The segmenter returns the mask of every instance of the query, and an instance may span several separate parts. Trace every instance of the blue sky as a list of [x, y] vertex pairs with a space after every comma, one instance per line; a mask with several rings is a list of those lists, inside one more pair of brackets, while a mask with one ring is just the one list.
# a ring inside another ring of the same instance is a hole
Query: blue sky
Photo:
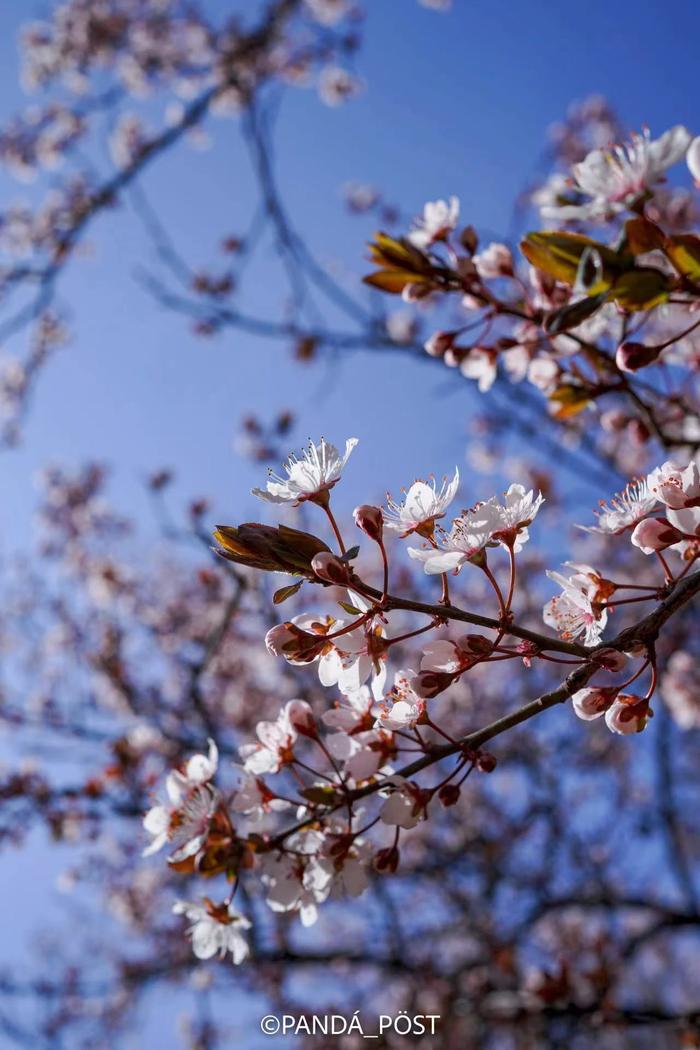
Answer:
[[[700, 4], [688, 0], [670, 6], [653, 0], [591, 0], [583, 5], [549, 0], [456, 0], [452, 14], [439, 16], [409, 0], [368, 0], [367, 41], [357, 65], [367, 92], [338, 111], [323, 108], [312, 91], [291, 91], [284, 103], [278, 127], [276, 169], [289, 210], [321, 263], [341, 267], [351, 287], [364, 270], [364, 245], [373, 223], [344, 214], [339, 187], [353, 179], [374, 183], [410, 214], [426, 200], [455, 193], [462, 199], [463, 219], [490, 233], [507, 227], [514, 198], [538, 167], [548, 125], [561, 117], [570, 102], [596, 92], [608, 96], [631, 127], [647, 122], [656, 134], [679, 121], [698, 133], [697, 81]], [[35, 496], [33, 477], [47, 460], [76, 464], [89, 456], [115, 464], [114, 493], [123, 510], [146, 515], [142, 478], [161, 465], [177, 468], [179, 496], [209, 495], [225, 520], [245, 519], [260, 510], [248, 493], [264, 472], [235, 457], [233, 441], [240, 417], [253, 409], [264, 418], [290, 407], [300, 419], [293, 443], [322, 434], [339, 442], [353, 434], [361, 439], [343, 490], [347, 506], [398, 488], [423, 472], [444, 472], [463, 462], [467, 421], [477, 402], [472, 388], [406, 357], [357, 353], [337, 363], [300, 369], [279, 346], [231, 331], [210, 341], [193, 338], [180, 318], [159, 309], [134, 280], [134, 270], [152, 262], [152, 252], [137, 221], [124, 210], [103, 218], [90, 230], [91, 257], [73, 263], [60, 292], [71, 308], [74, 339], [45, 371], [21, 449], [0, 455], [3, 498], [0, 510], [0, 550], [24, 543]], [[185, 257], [204, 263], [222, 236], [245, 228], [256, 202], [249, 166], [232, 122], [211, 121], [213, 148], [205, 153], [182, 149], [149, 172], [145, 188]], [[17, 85], [16, 33], [20, 22], [50, 5], [29, 2], [0, 4], [0, 119], [8, 118], [25, 101]], [[279, 303], [278, 273], [270, 250], [252, 273], [246, 301], [250, 311], [261, 314]], [[20, 863], [3, 861], [0, 867], [0, 895], [7, 899], [22, 877]], [[31, 887], [32, 894], [49, 902], [55, 870], [52, 862]], [[35, 192], [0, 176], [1, 205]], [[486, 481], [466, 479], [464, 503], [488, 494]], [[32, 910], [14, 930], [23, 939]]]

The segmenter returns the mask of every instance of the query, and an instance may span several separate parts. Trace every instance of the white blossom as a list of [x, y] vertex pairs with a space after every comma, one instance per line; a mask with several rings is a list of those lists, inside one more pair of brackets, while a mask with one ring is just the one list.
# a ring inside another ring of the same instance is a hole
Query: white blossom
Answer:
[[584, 645], [591, 646], [597, 644], [607, 623], [608, 609], [594, 603], [591, 591], [596, 587], [589, 575], [584, 573], [577, 573], [568, 578], [556, 572], [547, 571], [547, 575], [562, 587], [562, 593], [549, 600], [544, 606], [543, 615], [544, 622], [566, 638], [573, 639], [582, 635]]
[[340, 730], [345, 734], [357, 732], [363, 728], [368, 729], [372, 727], [374, 720], [370, 713], [375, 703], [375, 698], [368, 688], [364, 684], [359, 689], [346, 693], [341, 701], [332, 709], [323, 713], [320, 719], [329, 727]]
[[425, 550], [416, 548], [408, 548], [408, 555], [415, 560], [422, 562], [426, 573], [431, 575], [458, 571], [467, 561], [480, 553], [491, 540], [491, 525], [490, 508], [488, 504], [484, 503], [463, 512], [454, 520], [450, 532], [441, 537], [438, 548]]
[[649, 474], [647, 481], [649, 492], [661, 502], [671, 509], [681, 509], [691, 506], [700, 502], [700, 473], [697, 462], [691, 461], [684, 469], [671, 461], [667, 461]]
[[416, 826], [424, 816], [424, 807], [418, 797], [415, 789], [411, 783], [398, 776], [389, 779], [390, 793], [380, 810], [380, 818], [383, 823], [400, 827], [407, 830]]
[[314, 500], [325, 495], [338, 481], [350, 455], [359, 441], [355, 438], [351, 438], [346, 441], [345, 451], [342, 457], [334, 445], [327, 443], [323, 437], [317, 446], [311, 440], [299, 459], [293, 454], [283, 466], [288, 477], [284, 478], [271, 472], [265, 491], [258, 488], [252, 490], [254, 495], [270, 503], [289, 503], [296, 506], [307, 500]]
[[450, 196], [449, 201], [441, 200], [425, 203], [422, 217], [415, 218], [413, 228], [408, 234], [408, 239], [417, 247], [422, 249], [428, 247], [434, 243], [446, 239], [455, 229], [459, 219], [459, 199], [455, 196]]
[[649, 488], [647, 478], [629, 483], [622, 492], [614, 496], [608, 505], [601, 503], [600, 510], [596, 512], [597, 522], [596, 526], [577, 526], [585, 531], [613, 535], [617, 535], [634, 526], [651, 512], [658, 502], [658, 498]]
[[608, 149], [595, 149], [581, 162], [573, 166], [571, 190], [590, 199], [581, 204], [562, 204], [546, 205], [542, 209], [542, 216], [562, 220], [601, 220], [625, 210], [634, 200], [661, 180], [667, 170], [683, 158], [691, 141], [690, 133], [682, 125], [676, 125], [656, 140], [652, 140], [648, 128], [640, 134], [633, 134], [629, 143]]
[[469, 349], [459, 366], [461, 374], [467, 378], [477, 381], [479, 391], [485, 393], [492, 387], [497, 377], [497, 364], [498, 356], [496, 351], [478, 347], [474, 347]]
[[262, 721], [257, 724], [256, 729], [259, 743], [241, 745], [239, 749], [246, 771], [255, 775], [278, 772], [281, 767], [293, 759], [293, 748], [298, 736], [299, 727], [313, 727], [313, 716], [309, 706], [304, 700], [291, 700], [283, 707], [275, 721]]
[[455, 497], [459, 484], [459, 471], [456, 467], [453, 480], [443, 479], [441, 487], [437, 489], [435, 480], [430, 484], [420, 480], [413, 483], [401, 503], [396, 503], [392, 498], [387, 498], [387, 509], [384, 513], [384, 521], [386, 528], [396, 531], [404, 537], [414, 532], [425, 534], [432, 534], [434, 523], [444, 516], [445, 511]]
[[325, 68], [321, 71], [318, 84], [319, 96], [326, 105], [333, 107], [338, 106], [361, 92], [363, 86], [361, 81], [347, 70], [341, 67], [333, 65]]
[[472, 258], [481, 279], [487, 279], [511, 275], [513, 271], [513, 258], [510, 249], [504, 244], [494, 242]]
[[146, 814], [143, 820], [143, 827], [153, 839], [143, 851], [143, 855], [147, 856], [159, 851], [168, 841], [172, 844], [175, 856], [182, 857], [196, 853], [206, 837], [210, 821], [218, 804], [218, 794], [208, 783], [216, 773], [218, 761], [218, 750], [214, 741], [210, 739], [208, 755], [196, 754], [189, 759], [182, 770], [173, 770], [166, 779], [166, 791], [169, 802], [156, 804]]
[[526, 490], [522, 484], [512, 483], [504, 495], [504, 504], [494, 502], [489, 504], [493, 528], [492, 537], [509, 546], [512, 541], [514, 551], [518, 553], [529, 538], [528, 526], [532, 523], [544, 501], [544, 497], [539, 492], [536, 497], [533, 490]]
[[700, 185], [700, 135], [692, 140], [688, 148], [686, 160], [689, 170], [695, 181], [696, 185]]
[[261, 778], [251, 774], [245, 768], [238, 766], [240, 777], [237, 789], [232, 799], [231, 805], [232, 811], [243, 813], [250, 817], [253, 822], [262, 821], [269, 812], [279, 812], [289, 808], [291, 804], [285, 800], [275, 797], [274, 793], [269, 789]]
[[417, 695], [410, 683], [415, 676], [414, 670], [407, 669], [398, 671], [395, 676], [394, 685], [384, 701], [380, 706], [377, 718], [377, 725], [392, 731], [399, 729], [412, 728], [421, 720], [425, 712], [425, 700]]
[[179, 900], [173, 905], [174, 914], [184, 914], [191, 924], [187, 932], [191, 938], [194, 955], [200, 959], [208, 959], [217, 954], [222, 958], [230, 951], [234, 965], [242, 963], [249, 955], [249, 945], [243, 933], [251, 927], [250, 921], [235, 910], [231, 904], [214, 906], [208, 899], [204, 905]]

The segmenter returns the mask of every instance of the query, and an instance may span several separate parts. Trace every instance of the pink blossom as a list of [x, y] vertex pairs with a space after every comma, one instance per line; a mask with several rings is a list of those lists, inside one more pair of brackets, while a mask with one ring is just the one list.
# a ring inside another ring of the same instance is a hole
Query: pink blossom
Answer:
[[647, 518], [636, 525], [631, 537], [631, 542], [642, 550], [647, 555], [667, 548], [682, 540], [683, 535], [664, 518]]

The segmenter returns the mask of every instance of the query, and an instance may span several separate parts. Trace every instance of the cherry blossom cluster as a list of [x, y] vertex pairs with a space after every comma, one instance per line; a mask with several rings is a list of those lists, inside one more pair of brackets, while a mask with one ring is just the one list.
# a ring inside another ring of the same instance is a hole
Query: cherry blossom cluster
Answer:
[[[56, 999], [61, 1032], [122, 1030], [151, 988], [167, 995], [164, 956], [180, 984], [184, 972], [206, 994], [228, 986], [227, 966], [201, 965], [184, 933], [190, 931], [199, 955], [247, 956], [236, 981], [273, 1001], [279, 983], [290, 989], [309, 968], [348, 967], [343, 1010], [375, 1008], [357, 999], [355, 976], [370, 966], [382, 975], [375, 992], [380, 1009], [387, 996], [442, 995], [423, 978], [429, 965], [464, 967], [486, 1023], [539, 1024], [550, 1008], [591, 1009], [601, 995], [601, 972], [632, 983], [649, 962], [649, 943], [635, 950], [642, 919], [629, 917], [630, 886], [664, 855], [665, 825], [652, 819], [670, 805], [656, 762], [663, 762], [663, 738], [670, 733], [676, 819], [684, 830], [693, 826], [693, 810], [677, 794], [690, 788], [697, 744], [697, 646], [691, 607], [658, 640], [660, 683], [653, 732], [627, 740], [604, 731], [603, 718], [589, 731], [559, 708], [498, 738], [498, 774], [480, 775], [494, 760], [484, 751], [455, 805], [452, 781], [427, 805], [428, 818], [401, 832], [398, 870], [389, 881], [374, 858], [391, 844], [392, 826], [380, 821], [363, 835], [371, 848], [332, 885], [312, 929], [288, 920], [297, 910], [273, 910], [263, 903], [273, 887], [259, 878], [263, 853], [252, 853], [260, 866], [241, 867], [241, 885], [227, 906], [224, 876], [177, 870], [186, 857], [163, 869], [158, 856], [183, 848], [167, 816], [179, 806], [187, 818], [217, 810], [207, 795], [217, 791], [237, 834], [259, 847], [260, 817], [248, 836], [246, 809], [260, 799], [259, 780], [277, 797], [268, 798], [263, 840], [282, 833], [308, 813], [297, 776], [312, 778], [298, 763], [247, 778], [239, 748], [258, 740], [257, 722], [275, 724], [290, 695], [309, 702], [325, 743], [356, 715], [343, 693], [320, 686], [317, 662], [302, 666], [268, 654], [261, 638], [270, 627], [264, 574], [221, 558], [212, 565], [203, 536], [200, 559], [193, 557], [188, 521], [202, 534], [202, 499], [183, 504], [183, 558], [164, 536], [160, 551], [135, 561], [139, 530], [111, 505], [105, 470], [53, 468], [42, 476], [41, 565], [33, 579], [26, 566], [12, 591], [3, 580], [3, 628], [6, 656], [0, 717], [22, 756], [0, 771], [0, 842], [17, 846], [39, 823], [61, 847], [57, 900], [86, 908], [94, 898], [94, 923], [111, 923], [106, 939], [76, 963], [73, 948], [85, 945], [79, 929], [70, 944], [3, 975], [7, 996], [30, 995], [36, 981]], [[518, 674], [512, 661], [478, 663], [427, 706], [431, 720], [447, 732], [500, 718], [569, 668], [537, 657]], [[661, 563], [615, 537], [583, 532], [581, 559], [605, 564], [614, 579], [650, 584]], [[675, 974], [688, 927], [677, 928], [679, 909], [660, 894], [647, 897], [645, 930], [670, 923], [656, 953]], [[490, 892], [504, 905], [483, 915], [489, 925], [497, 919], [513, 961], [505, 971], [487, 947], [477, 972], [471, 971], [473, 912], [484, 908]], [[530, 541], [518, 555], [517, 619], [537, 629], [542, 561]], [[452, 604], [488, 611], [488, 577], [466, 564], [452, 583]], [[32, 744], [38, 731], [50, 743], [69, 741], [77, 767], [69, 783]], [[137, 826], [156, 793], [168, 820], [161, 853], [141, 861], [138, 854], [159, 835], [156, 815], [150, 835]], [[393, 589], [420, 602], [437, 577], [404, 573], [397, 544]], [[375, 916], [410, 895], [431, 901], [431, 907], [399, 908], [400, 949]], [[292, 750], [307, 765], [331, 776], [318, 748], [298, 732]], [[146, 483], [159, 509], [175, 500], [166, 470], [159, 470]], [[584, 824], [570, 801], [583, 782], [602, 819]], [[444, 761], [403, 778], [421, 788], [437, 786], [450, 769]], [[530, 531], [539, 544], [556, 506], [556, 492], [542, 479], [549, 498]], [[420, 667], [409, 640], [389, 650], [396, 668]], [[395, 767], [425, 757], [397, 732]], [[625, 841], [624, 857], [609, 848], [606, 827], [613, 815]], [[236, 586], [232, 571], [245, 579], [244, 601], [224, 634]], [[459, 641], [463, 631], [495, 632], [455, 621], [434, 635]], [[676, 981], [649, 989], [643, 1001], [652, 1004], [678, 992]], [[378, 792], [353, 803], [367, 806], [366, 826], [387, 800]], [[112, 965], [117, 976], [96, 990], [95, 960]], [[604, 912], [589, 892], [593, 879], [611, 896]], [[450, 1017], [455, 993], [448, 991], [434, 1008]], [[616, 1018], [627, 1002], [619, 993], [605, 1007]], [[417, 725], [425, 741], [443, 741], [429, 725]], [[370, 579], [372, 543], [367, 558], [354, 563]], [[596, 672], [602, 688], [616, 681], [604, 667]], [[205, 830], [227, 831], [220, 811]], [[495, 576], [504, 551], [488, 548]], [[361, 898], [352, 897], [356, 878], [369, 883]], [[610, 963], [630, 943], [623, 969]], [[218, 741], [218, 755], [201, 744], [209, 735]], [[306, 610], [310, 580], [297, 595]], [[564, 650], [547, 650], [546, 656], [575, 659]], [[293, 526], [305, 510], [288, 509]], [[249, 800], [233, 799], [249, 783]], [[81, 1006], [82, 995], [91, 995], [88, 1014]], [[318, 507], [308, 502], [309, 526]], [[404, 542], [420, 548], [416, 532]], [[395, 623], [408, 612], [391, 610]], [[168, 534], [181, 524], [171, 516]], [[525, 845], [531, 858], [523, 871]]]
[[[700, 292], [700, 239], [692, 229], [699, 217], [691, 190], [682, 198], [665, 186], [666, 172], [685, 159], [696, 186], [700, 184], [700, 140], [679, 124], [654, 140], [648, 129], [613, 147], [596, 146], [571, 164], [581, 145], [574, 132], [559, 131], [560, 153], [571, 165], [531, 196], [549, 228], [528, 233], [519, 244], [524, 260], [505, 242], [481, 243], [474, 225], [461, 226], [458, 197], [428, 202], [404, 237], [378, 233], [369, 250], [377, 268], [364, 281], [419, 307], [451, 305], [450, 321], [425, 340], [425, 351], [488, 391], [500, 375], [516, 383], [526, 380], [545, 396], [548, 412], [559, 422], [576, 429], [579, 415], [603, 406], [603, 428], [619, 433], [628, 429], [637, 444], [659, 439], [666, 446], [698, 447], [700, 429], [697, 398], [698, 324], [696, 314]], [[603, 242], [582, 231], [602, 226], [610, 234]], [[609, 128], [610, 114], [604, 108], [597, 117]], [[660, 368], [669, 387], [659, 384]]]
[[[305, 586], [320, 587], [336, 608], [299, 614], [269, 628], [264, 638], [268, 653], [297, 668], [315, 668], [321, 685], [335, 694], [335, 701], [319, 713], [302, 697], [287, 701], [275, 719], [258, 721], [255, 741], [238, 744], [240, 762], [228, 774], [236, 786], [220, 788], [216, 743], [171, 773], [166, 782], [167, 799], [146, 814], [147, 855], [167, 847], [169, 866], [179, 873], [226, 876], [232, 887], [222, 902], [176, 903], [175, 912], [188, 916], [194, 953], [201, 958], [229, 951], [235, 963], [246, 959], [249, 919], [233, 906], [241, 881], [256, 879], [272, 912], [297, 912], [305, 926], [316, 922], [320, 903], [344, 893], [358, 895], [368, 886], [368, 872], [394, 873], [401, 863], [400, 839], [436, 811], [456, 804], [469, 774], [492, 772], [497, 760], [482, 744], [510, 726], [509, 718], [475, 734], [467, 731], [473, 713], [444, 705], [442, 698], [465, 677], [490, 664], [518, 661], [533, 675], [540, 663], [569, 665], [566, 683], [525, 714], [572, 696], [574, 713], [587, 721], [603, 715], [611, 732], [625, 735], [643, 730], [658, 679], [654, 621], [642, 620], [631, 634], [600, 642], [609, 613], [642, 602], [656, 602], [654, 616], [668, 616], [668, 602], [684, 599], [683, 580], [698, 588], [692, 569], [700, 553], [700, 485], [695, 462], [682, 469], [669, 461], [601, 508], [592, 531], [619, 539], [629, 532], [634, 548], [657, 554], [662, 578], [647, 585], [609, 580], [587, 565], [571, 564], [572, 576], [547, 573], [563, 590], [545, 605], [544, 620], [561, 635], [553, 638], [517, 622], [518, 562], [544, 499], [519, 483], [460, 512], [447, 527], [443, 522], [459, 491], [460, 477], [414, 482], [398, 501], [388, 495], [385, 507], [363, 504], [354, 510], [354, 525], [376, 550], [381, 586], [368, 583], [361, 546], [349, 546], [331, 506], [332, 493], [358, 442], [351, 437], [341, 452], [323, 438], [292, 457], [253, 494], [268, 504], [291, 510], [309, 504], [325, 516], [333, 546], [313, 534], [285, 525], [218, 526], [216, 553], [238, 567], [297, 577], [274, 593], [275, 606], [289, 600]], [[422, 567], [427, 587], [435, 577], [440, 590], [432, 604], [392, 593], [392, 581], [403, 540], [407, 558]], [[471, 608], [468, 574], [477, 574], [487, 583], [492, 608]], [[684, 566], [675, 574], [663, 554], [673, 548]], [[402, 658], [408, 642], [420, 645], [409, 666]], [[638, 695], [629, 688], [648, 675], [647, 691]], [[434, 767], [428, 784], [417, 775]], [[495, 560], [504, 559], [505, 581]], [[666, 519], [652, 514], [661, 505]]]

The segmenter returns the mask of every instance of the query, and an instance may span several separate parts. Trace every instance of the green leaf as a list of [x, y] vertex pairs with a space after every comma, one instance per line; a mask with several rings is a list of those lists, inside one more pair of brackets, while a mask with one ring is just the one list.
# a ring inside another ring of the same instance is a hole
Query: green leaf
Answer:
[[665, 248], [666, 254], [680, 275], [694, 281], [700, 281], [700, 237], [691, 234], [668, 237]]
[[555, 335], [578, 326], [595, 313], [607, 299], [607, 293], [603, 293], [585, 298], [574, 303], [570, 303], [559, 309], [550, 313], [545, 317], [544, 324], [545, 329], [550, 335]]
[[660, 271], [653, 268], [637, 268], [621, 275], [615, 282], [609, 294], [609, 298], [624, 308], [633, 311], [645, 310], [664, 302], [668, 297], [670, 290], [669, 278]]
[[569, 383], [561, 383], [549, 396], [549, 401], [558, 406], [553, 413], [555, 419], [565, 419], [581, 412], [592, 404], [590, 392], [584, 387]]
[[338, 604], [342, 609], [351, 615], [361, 615], [362, 611], [350, 603], [349, 602], [339, 601]]
[[301, 586], [303, 581], [296, 582], [297, 583], [283, 587], [275, 591], [273, 598], [273, 604], [278, 605], [284, 602], [298, 592]]
[[418, 271], [429, 272], [432, 268], [429, 258], [409, 241], [404, 238], [396, 239], [380, 231], [375, 234], [375, 241], [369, 244], [371, 257], [380, 265], [404, 269], [414, 272]]
[[[524, 255], [534, 267], [562, 282], [573, 286], [576, 282], [583, 253], [595, 250], [600, 258], [603, 275], [607, 285], [611, 284], [614, 273], [624, 267], [626, 261], [606, 246], [583, 235], [556, 231], [529, 232], [520, 246]], [[591, 289], [591, 293], [596, 293], [604, 289], [597, 286]]]

